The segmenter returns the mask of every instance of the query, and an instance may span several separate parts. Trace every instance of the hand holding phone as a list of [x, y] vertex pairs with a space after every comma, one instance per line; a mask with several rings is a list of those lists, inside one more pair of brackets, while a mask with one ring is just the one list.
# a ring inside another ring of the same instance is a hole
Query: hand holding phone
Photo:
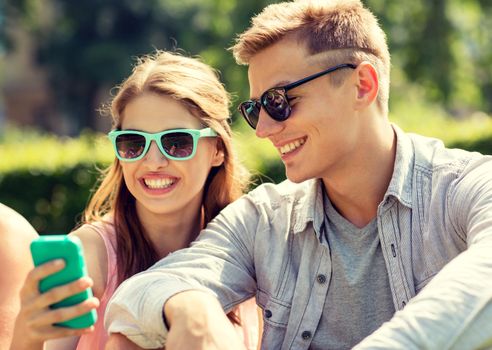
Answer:
[[[35, 240], [31, 244], [31, 252], [33, 260], [35, 266], [57, 259], [63, 259], [65, 262], [65, 268], [50, 275], [41, 280], [39, 284], [39, 291], [43, 293], [57, 286], [64, 285], [87, 275], [87, 271], [84, 258], [81, 242], [77, 237], [62, 235], [44, 235]], [[95, 323], [97, 319], [96, 311], [94, 309], [89, 312], [80, 316], [55, 324], [58, 326], [73, 328], [85, 328], [89, 327]], [[50, 308], [54, 309], [78, 304], [92, 297], [92, 290], [88, 288], [82, 292], [68, 297], [61, 301], [51, 305]]]

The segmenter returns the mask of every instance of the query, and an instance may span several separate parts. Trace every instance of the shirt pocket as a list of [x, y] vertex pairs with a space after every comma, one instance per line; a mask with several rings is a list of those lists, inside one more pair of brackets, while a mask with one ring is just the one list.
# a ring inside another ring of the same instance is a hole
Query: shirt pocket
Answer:
[[286, 335], [286, 331], [291, 309], [291, 305], [269, 298], [264, 304], [260, 302], [260, 307], [262, 308], [264, 325], [263, 323], [262, 349], [281, 349], [283, 341]]

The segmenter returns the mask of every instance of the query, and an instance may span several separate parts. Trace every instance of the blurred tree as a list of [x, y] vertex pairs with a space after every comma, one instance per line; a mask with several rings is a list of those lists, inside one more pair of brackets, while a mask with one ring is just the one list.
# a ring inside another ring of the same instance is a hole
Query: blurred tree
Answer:
[[[154, 48], [165, 49], [182, 48], [188, 53], [202, 56], [206, 62], [219, 69], [229, 90], [242, 98], [248, 93], [245, 68], [238, 68], [226, 48], [232, 45], [236, 33], [242, 32], [249, 24], [250, 18], [268, 4], [277, 1], [259, 0], [91, 0], [77, 1], [55, 0], [3, 0], [0, 4], [0, 24], [3, 28], [0, 35], [4, 50], [9, 50], [8, 33], [5, 28], [13, 24], [27, 27], [34, 41], [37, 61], [48, 70], [52, 87], [57, 97], [57, 104], [70, 119], [74, 134], [86, 126], [93, 127], [102, 89], [106, 94], [110, 87], [118, 83], [129, 73], [133, 56], [151, 52]], [[425, 98], [442, 104], [457, 114], [475, 110], [492, 111], [492, 30], [492, 2], [488, 0], [421, 0], [407, 1], [363, 0], [378, 17], [387, 33], [396, 73], [404, 77], [406, 82], [417, 83], [425, 89]], [[405, 96], [405, 85], [392, 95]]]
[[[492, 24], [492, 2], [488, 0], [422, 0], [406, 1], [363, 0], [380, 20], [387, 34], [393, 61], [393, 69], [402, 74], [410, 82], [415, 82], [425, 89], [425, 95], [428, 100], [441, 103], [450, 111], [460, 116], [475, 110], [481, 110], [490, 113], [492, 108], [492, 32], [489, 28]], [[396, 98], [405, 98], [405, 86], [399, 91], [392, 90], [401, 95]]]
[[[88, 0], [80, 1], [46, 0], [42, 2], [31, 0], [4, 0], [3, 10], [8, 21], [0, 21], [5, 24], [20, 23], [28, 29], [36, 46], [35, 50], [38, 63], [49, 71], [50, 83], [56, 95], [59, 106], [71, 119], [73, 134], [87, 127], [94, 127], [98, 104], [97, 97], [101, 88], [109, 89], [129, 74], [133, 57], [151, 52], [155, 49], [169, 49], [180, 48], [193, 55], [202, 55], [206, 61], [222, 71], [225, 81], [235, 88], [246, 83], [246, 76], [240, 78], [235, 69], [231, 55], [224, 49], [231, 44], [234, 33], [245, 28], [251, 15], [261, 9], [268, 1], [255, 0], [246, 3], [236, 0], [115, 0]], [[3, 30], [2, 38], [8, 39], [8, 32]]]
[[[248, 96], [247, 67], [238, 67], [226, 49], [232, 45], [236, 34], [246, 29], [252, 16], [274, 0], [103, 0], [0, 0], [0, 55], [13, 49], [11, 27], [22, 27], [30, 34], [38, 62], [49, 74], [52, 88], [57, 97], [58, 106], [71, 121], [72, 133], [78, 133], [86, 126], [93, 127], [102, 90], [105, 94], [130, 73], [133, 57], [159, 49], [182, 48], [187, 54], [198, 55], [221, 72], [223, 81], [234, 96], [242, 99]], [[405, 113], [399, 116], [421, 126], [448, 129], [450, 124], [446, 114], [436, 102], [458, 115], [481, 110], [490, 114], [492, 110], [492, 0], [362, 0], [376, 14], [387, 34], [392, 58], [392, 103], [402, 103]], [[82, 210], [95, 177], [90, 171], [93, 167], [83, 164], [51, 175], [37, 174], [27, 171], [13, 171], [0, 173], [0, 193], [5, 201], [31, 219], [38, 229], [48, 232], [65, 232], [74, 226], [73, 216]], [[286, 176], [275, 149], [270, 153], [249, 129], [242, 124], [235, 131], [247, 130], [238, 137], [246, 139], [243, 153], [256, 161], [254, 169], [266, 178], [279, 181]], [[486, 132], [484, 137], [462, 141], [456, 140], [451, 145], [480, 150], [490, 154], [492, 140]], [[26, 183], [36, 190], [24, 192]], [[39, 157], [41, 163], [47, 163], [43, 157]], [[467, 130], [459, 129], [460, 136]], [[470, 124], [473, 118], [465, 122]]]

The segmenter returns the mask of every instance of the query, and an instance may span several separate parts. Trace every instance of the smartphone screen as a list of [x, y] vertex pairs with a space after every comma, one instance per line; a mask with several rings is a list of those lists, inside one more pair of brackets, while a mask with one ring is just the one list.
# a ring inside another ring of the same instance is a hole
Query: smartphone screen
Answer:
[[[80, 241], [76, 236], [58, 235], [44, 235], [33, 241], [30, 246], [34, 264], [36, 266], [57, 259], [63, 259], [66, 265], [63, 270], [54, 273], [41, 280], [39, 286], [40, 292], [43, 293], [55, 287], [69, 283], [87, 275], [87, 271], [84, 258], [82, 246]], [[97, 318], [96, 310], [92, 310], [88, 313], [77, 317], [57, 324], [55, 325], [72, 328], [86, 328], [94, 324]], [[93, 291], [89, 288], [82, 292], [71, 296], [57, 303], [50, 306], [53, 309], [75, 305], [91, 297]]]

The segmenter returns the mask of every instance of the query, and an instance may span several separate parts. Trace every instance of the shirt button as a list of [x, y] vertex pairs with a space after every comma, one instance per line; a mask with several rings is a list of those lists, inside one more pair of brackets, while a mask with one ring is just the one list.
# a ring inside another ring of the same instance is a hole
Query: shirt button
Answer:
[[391, 248], [393, 257], [396, 257], [397, 253], [396, 252], [395, 245], [393, 244], [391, 244]]
[[302, 332], [302, 335], [301, 335], [304, 340], [308, 340], [310, 339], [312, 335], [310, 331], [306, 331]]
[[264, 313], [265, 317], [269, 319], [270, 318], [272, 317], [272, 313], [271, 310], [267, 309], [264, 311]]
[[326, 282], [326, 276], [323, 274], [319, 274], [317, 277], [317, 279], [318, 283], [323, 284]]

